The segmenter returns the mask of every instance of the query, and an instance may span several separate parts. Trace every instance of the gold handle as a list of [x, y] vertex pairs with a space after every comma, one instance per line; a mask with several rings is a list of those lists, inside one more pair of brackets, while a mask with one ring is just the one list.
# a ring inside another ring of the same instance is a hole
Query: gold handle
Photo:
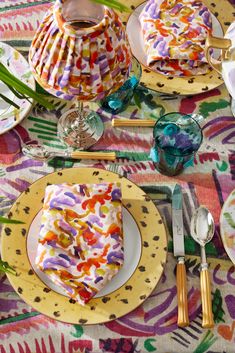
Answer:
[[211, 288], [211, 287], [208, 268], [204, 268], [201, 270], [200, 277], [201, 294], [202, 302], [202, 317], [203, 315], [202, 322], [202, 327], [205, 328], [213, 328], [214, 326], [213, 314], [212, 309]]
[[71, 153], [71, 157], [75, 159], [93, 159], [91, 160], [99, 159], [113, 161], [116, 159], [116, 153], [114, 152], [93, 152], [79, 151], [75, 151]]
[[[232, 43], [230, 39], [214, 37], [210, 36], [206, 38], [205, 48], [205, 52], [208, 63], [218, 72], [221, 74], [222, 72], [222, 62], [224, 59], [228, 59], [229, 55], [228, 49], [231, 47]], [[221, 49], [222, 51], [222, 56], [221, 61], [217, 60], [212, 57], [211, 56], [211, 50], [212, 48]]]
[[188, 309], [187, 294], [187, 293], [186, 271], [184, 262], [181, 262], [177, 264], [176, 273], [177, 287], [177, 291], [178, 311], [178, 322], [177, 322], [179, 327], [185, 327], [189, 325]]
[[141, 119], [112, 119], [112, 126], [115, 127], [136, 127], [154, 127], [154, 126], [156, 122], [155, 120], [145, 119], [147, 120]]

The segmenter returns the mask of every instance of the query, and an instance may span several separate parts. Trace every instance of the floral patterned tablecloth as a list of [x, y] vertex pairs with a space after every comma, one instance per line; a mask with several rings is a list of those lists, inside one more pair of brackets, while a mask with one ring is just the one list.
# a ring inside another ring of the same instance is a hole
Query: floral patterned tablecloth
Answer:
[[[155, 200], [168, 228], [168, 256], [164, 273], [156, 289], [143, 305], [124, 317], [106, 324], [91, 326], [72, 325], [59, 322], [40, 314], [23, 302], [13, 289], [4, 275], [0, 277], [0, 353], [31, 353], [114, 352], [118, 353], [145, 352], [174, 353], [186, 352], [201, 353], [235, 353], [235, 268], [225, 252], [220, 235], [219, 220], [222, 205], [229, 194], [235, 187], [235, 121], [230, 109], [230, 98], [224, 85], [212, 91], [190, 97], [179, 97], [160, 94], [139, 86], [135, 94], [135, 99], [121, 116], [131, 118], [149, 118], [156, 119], [163, 113], [175, 111], [200, 114], [205, 118], [201, 123], [203, 128], [204, 142], [196, 158], [194, 167], [190, 167], [178, 177], [169, 178], [159, 174], [149, 158], [149, 152], [152, 142], [152, 130], [148, 128], [111, 128], [111, 115], [101, 111], [94, 103], [92, 107], [101, 113], [105, 124], [105, 133], [94, 149], [99, 150], [115, 150], [119, 154], [116, 163], [107, 163], [100, 161], [76, 161], [55, 159], [48, 164], [25, 157], [21, 152], [22, 142], [37, 141], [53, 148], [64, 148], [56, 136], [57, 119], [67, 107], [65, 102], [56, 101], [56, 110], [50, 113], [37, 106], [24, 121], [12, 130], [0, 137], [0, 213], [5, 215], [18, 196], [33, 182], [44, 175], [62, 168], [93, 166], [103, 168], [121, 173], [140, 186], [153, 197], [158, 191], [159, 183], [170, 183], [177, 182], [182, 185], [184, 197], [184, 214], [186, 257], [190, 326], [186, 328], [177, 328], [177, 304], [175, 271], [176, 261], [172, 254], [171, 212], [170, 203], [165, 200]], [[207, 251], [212, 281], [213, 311], [216, 324], [214, 330], [201, 329], [201, 305], [199, 279], [200, 254], [199, 248], [190, 237], [189, 226], [192, 213], [199, 204], [204, 204], [211, 210], [216, 222], [216, 232], [212, 243], [208, 244]], [[50, 5], [49, 1], [13, 0], [1, 0], [0, 5], [0, 39], [24, 51], [28, 48], [31, 39], [45, 11]]]

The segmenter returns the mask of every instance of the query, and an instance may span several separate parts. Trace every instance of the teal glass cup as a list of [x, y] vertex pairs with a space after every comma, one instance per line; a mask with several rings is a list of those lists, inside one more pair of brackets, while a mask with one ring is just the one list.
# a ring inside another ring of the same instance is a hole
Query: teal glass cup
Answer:
[[157, 170], [162, 174], [170, 176], [174, 176], [180, 174], [187, 166], [193, 166], [194, 156], [200, 147], [203, 140], [203, 136], [201, 128], [197, 122], [190, 115], [174, 112], [162, 116], [156, 123], [153, 130], [154, 145], [150, 155], [154, 163]]

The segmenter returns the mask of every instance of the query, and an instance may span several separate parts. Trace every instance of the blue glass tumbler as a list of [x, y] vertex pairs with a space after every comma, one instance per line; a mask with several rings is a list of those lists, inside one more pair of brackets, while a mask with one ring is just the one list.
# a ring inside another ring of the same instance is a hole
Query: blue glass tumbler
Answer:
[[125, 110], [129, 104], [134, 94], [134, 90], [138, 85], [141, 77], [142, 71], [141, 66], [137, 60], [133, 57], [132, 60], [132, 65], [129, 76], [125, 83], [115, 92], [108, 96], [98, 102], [99, 106], [104, 110], [112, 114], [116, 114], [121, 112]]
[[202, 131], [199, 125], [191, 116], [176, 112], [163, 115], [156, 123], [153, 130], [154, 144], [153, 148], [151, 150], [151, 157], [155, 163], [156, 169], [161, 173], [169, 176], [173, 176], [181, 173], [187, 166], [193, 166], [194, 156], [202, 143], [203, 137]]

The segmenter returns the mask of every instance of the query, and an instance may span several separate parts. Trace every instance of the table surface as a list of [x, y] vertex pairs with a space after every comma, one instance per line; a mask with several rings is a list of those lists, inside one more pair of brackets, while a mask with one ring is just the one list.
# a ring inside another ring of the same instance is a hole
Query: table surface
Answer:
[[[142, 306], [120, 319], [104, 324], [91, 326], [71, 325], [47, 318], [28, 306], [14, 291], [4, 275], [0, 277], [0, 353], [45, 352], [49, 353], [86, 352], [155, 352], [234, 353], [235, 329], [235, 268], [225, 252], [220, 236], [219, 219], [222, 205], [235, 186], [235, 121], [230, 109], [230, 98], [226, 89], [223, 85], [215, 90], [190, 97], [169, 96], [148, 90], [140, 86], [135, 93], [135, 97], [128, 109], [119, 116], [130, 118], [149, 118], [156, 119], [161, 114], [174, 111], [203, 114], [204, 120], [199, 123], [203, 126], [204, 141], [199, 153], [196, 157], [194, 167], [190, 167], [180, 176], [170, 178], [159, 174], [149, 158], [149, 152], [152, 141], [152, 130], [148, 128], [111, 128], [111, 115], [102, 111], [93, 103], [92, 107], [101, 113], [105, 126], [105, 133], [93, 150], [111, 150], [118, 151], [118, 159], [114, 164], [100, 161], [70, 161], [55, 159], [48, 164], [27, 158], [21, 154], [21, 142], [37, 141], [51, 147], [63, 148], [56, 135], [56, 122], [61, 113], [68, 108], [65, 103], [58, 101], [57, 111], [49, 112], [36, 107], [22, 123], [7, 133], [0, 136], [0, 196], [0, 213], [5, 215], [18, 196], [34, 181], [51, 172], [64, 168], [95, 166], [123, 174], [153, 196], [158, 190], [159, 183], [180, 183], [183, 188], [187, 277], [190, 323], [188, 328], [177, 328], [177, 303], [175, 269], [177, 263], [172, 255], [171, 215], [170, 202], [155, 200], [168, 228], [168, 252], [167, 263], [162, 277], [155, 290]], [[189, 224], [193, 211], [201, 204], [205, 204], [211, 211], [216, 221], [216, 231], [213, 241], [207, 248], [212, 283], [213, 311], [216, 324], [214, 329], [201, 329], [201, 304], [199, 278], [200, 253], [199, 248], [191, 239], [189, 232]], [[22, 50], [27, 50], [31, 39], [45, 11], [51, 5], [48, 1], [14, 0], [1, 0], [0, 5], [0, 39]]]

